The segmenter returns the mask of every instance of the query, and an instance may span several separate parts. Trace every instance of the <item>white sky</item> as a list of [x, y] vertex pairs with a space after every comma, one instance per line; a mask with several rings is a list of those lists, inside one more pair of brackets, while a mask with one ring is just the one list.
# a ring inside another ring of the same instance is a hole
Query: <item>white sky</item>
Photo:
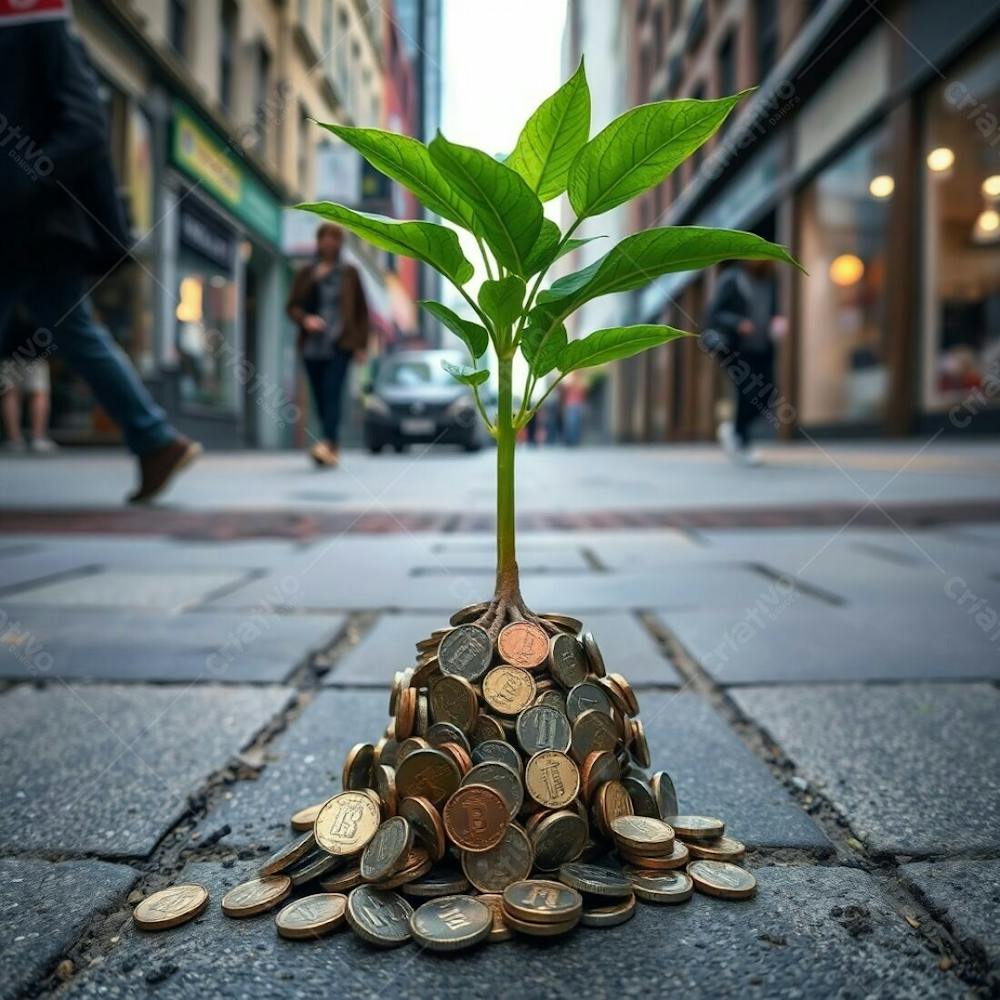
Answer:
[[523, 124], [536, 106], [560, 86], [562, 37], [566, 11], [566, 0], [444, 0], [442, 131], [450, 141], [476, 146], [493, 155], [511, 151]]

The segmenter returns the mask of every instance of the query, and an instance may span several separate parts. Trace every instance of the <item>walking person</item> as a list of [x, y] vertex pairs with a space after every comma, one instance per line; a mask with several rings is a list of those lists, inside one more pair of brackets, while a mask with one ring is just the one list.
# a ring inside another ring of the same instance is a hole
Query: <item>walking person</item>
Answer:
[[[37, 454], [49, 454], [58, 450], [57, 446], [48, 436], [48, 424], [50, 408], [50, 379], [45, 346], [34, 342], [32, 337], [33, 331], [22, 309], [8, 321], [7, 329], [0, 337], [0, 403], [4, 435], [4, 447], [6, 451], [23, 452], [29, 449]], [[26, 400], [29, 424], [29, 437], [26, 444], [22, 431], [22, 406]]]
[[717, 354], [723, 367], [734, 386], [736, 395], [735, 420], [721, 423], [717, 433], [720, 444], [733, 461], [739, 464], [753, 466], [760, 464], [760, 455], [751, 445], [753, 424], [768, 410], [768, 397], [773, 394], [775, 343], [787, 330], [787, 320], [777, 311], [777, 290], [772, 263], [768, 261], [737, 261], [723, 270], [707, 310], [703, 342]]
[[564, 381], [559, 388], [562, 416], [562, 422], [564, 442], [567, 447], [575, 447], [579, 445], [582, 434], [582, 425], [587, 392], [585, 383], [578, 372], [571, 372]]
[[315, 260], [303, 266], [296, 274], [287, 305], [287, 313], [298, 327], [298, 345], [324, 437], [309, 450], [317, 466], [335, 468], [340, 462], [339, 432], [345, 384], [351, 361], [364, 361], [369, 339], [368, 308], [358, 270], [341, 259], [344, 231], [333, 223], [323, 223], [317, 231], [317, 251]]
[[96, 76], [67, 18], [32, 21], [21, 18], [0, 18], [0, 119], [5, 156], [0, 156], [0, 247], [0, 333], [18, 305], [29, 315], [36, 342], [43, 334], [62, 359], [88, 383], [100, 405], [120, 428], [138, 461], [139, 485], [130, 502], [152, 501], [201, 452], [201, 446], [176, 432], [152, 399], [129, 360], [105, 328], [96, 321], [88, 299], [94, 281], [127, 258], [131, 244], [110, 160], [107, 129]]

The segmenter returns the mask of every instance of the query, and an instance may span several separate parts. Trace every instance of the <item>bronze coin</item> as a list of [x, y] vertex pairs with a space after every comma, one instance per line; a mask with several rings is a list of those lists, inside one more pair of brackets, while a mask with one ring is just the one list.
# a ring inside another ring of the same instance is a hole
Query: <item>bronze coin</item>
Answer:
[[435, 682], [430, 694], [430, 703], [431, 713], [435, 722], [447, 722], [466, 732], [470, 732], [475, 726], [478, 716], [478, 697], [471, 683], [463, 677], [455, 676], [444, 676]]
[[581, 782], [581, 790], [585, 800], [590, 801], [600, 786], [606, 782], [619, 780], [621, 776], [621, 769], [617, 759], [613, 753], [607, 750], [603, 750], [588, 754], [580, 766]]
[[640, 869], [657, 870], [671, 870], [683, 867], [690, 861], [690, 855], [687, 845], [679, 839], [675, 839], [672, 851], [666, 855], [653, 856], [637, 854], [619, 847], [618, 852], [622, 860]]
[[470, 741], [473, 748], [487, 741], [504, 739], [504, 729], [500, 722], [487, 714], [480, 712], [477, 718], [476, 724], [470, 736]]
[[439, 811], [431, 801], [421, 796], [412, 796], [403, 799], [399, 805], [398, 813], [409, 822], [413, 828], [416, 839], [428, 852], [431, 859], [436, 862], [443, 858], [447, 847], [445, 831]]
[[721, 820], [710, 817], [687, 815], [676, 815], [663, 818], [674, 829], [675, 833], [686, 841], [713, 841], [725, 833], [725, 823]]
[[633, 808], [627, 792], [622, 784], [617, 781], [609, 781], [600, 786], [594, 799], [594, 815], [598, 829], [611, 840], [611, 824], [617, 817], [633, 815]]
[[313, 831], [308, 831], [291, 843], [281, 848], [265, 861], [258, 871], [261, 876], [267, 876], [280, 873], [301, 859], [316, 846], [316, 842]]
[[526, 709], [518, 716], [516, 724], [516, 733], [519, 744], [526, 754], [530, 755], [546, 749], [569, 751], [572, 735], [569, 719], [550, 706], [538, 705]]
[[440, 640], [437, 657], [441, 672], [446, 675], [458, 676], [470, 682], [479, 680], [489, 667], [493, 657], [493, 644], [487, 631], [478, 625], [466, 624], [455, 627]]
[[621, 872], [605, 866], [578, 862], [565, 864], [559, 868], [559, 880], [580, 892], [593, 896], [616, 897], [628, 896], [632, 894], [632, 889], [628, 878]]
[[318, 893], [294, 901], [285, 906], [276, 916], [275, 923], [279, 935], [293, 939], [310, 939], [317, 938], [341, 926], [346, 919], [347, 896], [337, 893]]
[[560, 882], [545, 880], [532, 879], [514, 883], [502, 892], [505, 915], [516, 920], [543, 923], [561, 924], [578, 918], [582, 911], [583, 899], [578, 891]]
[[371, 883], [374, 888], [386, 890], [394, 889], [419, 879], [431, 870], [433, 864], [424, 848], [415, 847], [411, 851], [403, 868], [398, 872], [376, 883]]
[[[193, 919], [202, 913], [208, 905], [209, 895], [205, 887], [197, 884], [184, 884], [170, 887], [153, 893], [145, 898], [133, 909], [133, 919], [137, 928], [146, 931], [162, 930], [178, 926]], [[291, 882], [284, 880], [290, 886]]]
[[519, 812], [523, 803], [524, 791], [520, 775], [507, 765], [496, 761], [488, 761], [471, 768], [462, 778], [462, 785], [473, 784], [483, 784], [499, 792], [506, 804], [512, 820]]
[[398, 749], [398, 745], [395, 740], [392, 740], [387, 737], [382, 737], [375, 745], [373, 760], [373, 765], [385, 764], [389, 766], [395, 766]]
[[405, 758], [400, 764], [395, 776], [397, 795], [402, 797], [419, 796], [426, 798], [434, 805], [439, 807], [458, 789], [461, 779], [459, 768], [453, 759], [437, 749], [415, 751]]
[[314, 830], [316, 843], [329, 853], [341, 857], [360, 853], [375, 834], [381, 821], [380, 810], [370, 795], [363, 791], [346, 791], [333, 796], [324, 806], [317, 817]]
[[430, 950], [451, 952], [471, 947], [485, 940], [489, 935], [493, 925], [492, 914], [488, 906], [473, 897], [465, 895], [455, 895], [429, 900], [418, 907], [411, 918], [411, 934], [417, 943]]
[[459, 768], [460, 773], [464, 776], [473, 767], [471, 756], [464, 747], [456, 743], [445, 743], [440, 746], [440, 751], [450, 756], [455, 762]]
[[392, 816], [381, 824], [373, 837], [365, 848], [361, 858], [360, 866], [362, 878], [367, 882], [380, 882], [398, 873], [405, 865], [413, 845], [414, 831], [407, 820], [398, 816]]
[[611, 832], [618, 847], [628, 850], [631, 854], [659, 856], [670, 854], [673, 850], [674, 838], [674, 830], [665, 822], [655, 818], [631, 815], [617, 817], [610, 824]]
[[416, 736], [408, 738], [400, 743], [397, 752], [396, 759], [397, 763], [403, 759], [410, 753], [419, 749], [427, 749], [431, 748], [431, 744], [426, 739]]
[[566, 696], [566, 713], [570, 720], [573, 721], [586, 710], [596, 710], [611, 715], [612, 703], [609, 695], [596, 681], [585, 681], [574, 686]]
[[652, 764], [650, 750], [642, 722], [638, 719], [631, 719], [630, 723], [631, 735], [630, 750], [633, 757], [640, 767], [648, 767]]
[[540, 817], [531, 828], [530, 836], [535, 855], [535, 866], [545, 871], [555, 871], [563, 864], [574, 861], [581, 855], [586, 844], [589, 832], [587, 823], [576, 811], [560, 810]]
[[375, 747], [369, 743], [358, 743], [349, 751], [344, 764], [342, 774], [342, 787], [346, 790], [356, 790], [371, 786], [372, 774], [374, 763]]
[[587, 660], [592, 673], [599, 678], [605, 677], [606, 671], [603, 656], [591, 632], [585, 632], [582, 637], [582, 642]]
[[484, 700], [493, 710], [503, 715], [515, 716], [533, 703], [536, 692], [535, 680], [527, 670], [502, 663], [488, 672], [482, 680], [482, 691]]
[[552, 637], [549, 642], [548, 660], [553, 677], [565, 688], [569, 690], [586, 680], [588, 669], [587, 659], [582, 645], [576, 637], [565, 633], [561, 633]]
[[616, 926], [625, 922], [635, 915], [636, 907], [636, 898], [634, 893], [621, 899], [617, 899], [610, 902], [606, 901], [602, 904], [585, 908], [580, 919], [582, 925], [592, 927], [605, 927]]
[[362, 884], [359, 864], [353, 864], [348, 867], [329, 875], [319, 881], [319, 887], [326, 892], [335, 893], [345, 893]]
[[534, 854], [530, 840], [522, 827], [512, 823], [506, 830], [502, 839], [495, 847], [483, 852], [465, 852], [462, 856], [462, 868], [469, 882], [481, 892], [501, 892], [509, 885], [528, 878], [532, 870]]
[[525, 768], [525, 786], [532, 799], [540, 805], [550, 809], [559, 809], [565, 807], [575, 799], [579, 791], [580, 777], [577, 767], [567, 754], [556, 750], [544, 750], [532, 755]]
[[254, 879], [236, 886], [228, 891], [222, 899], [222, 909], [224, 914], [233, 918], [240, 918], [252, 916], [265, 912], [282, 902], [291, 893], [292, 881], [287, 875], [275, 875]]
[[686, 845], [692, 858], [720, 861], [735, 861], [745, 857], [746, 849], [744, 844], [730, 837], [724, 836], [712, 841], [690, 841]]
[[493, 924], [489, 937], [489, 941], [494, 943], [509, 940], [513, 937], [511, 930], [507, 927], [504, 917], [502, 895], [493, 893], [488, 893], [478, 896], [479, 901], [490, 908], [492, 916]]
[[448, 799], [443, 811], [443, 819], [447, 836], [459, 849], [475, 852], [486, 851], [500, 843], [510, 822], [507, 806], [499, 792], [486, 786], [473, 784], [461, 787]]
[[607, 675], [608, 680], [615, 684], [621, 693], [623, 697], [626, 707], [626, 711], [629, 716], [634, 717], [638, 715], [639, 709], [638, 701], [633, 688], [627, 679], [621, 673], [612, 673]]
[[597, 679], [596, 683], [606, 694], [613, 708], [620, 712], [623, 716], [627, 715], [627, 704], [625, 700], [624, 694], [619, 687], [606, 677], [602, 677]]
[[326, 800], [322, 802], [316, 803], [299, 810], [291, 817], [291, 825], [293, 830], [300, 833], [310, 831], [314, 828], [315, 819], [324, 804]]
[[416, 721], [417, 701], [418, 691], [412, 687], [401, 691], [395, 715], [395, 737], [398, 741], [402, 741], [414, 734]]
[[689, 863], [686, 870], [693, 881], [696, 889], [703, 893], [723, 898], [736, 899], [745, 899], [755, 895], [757, 883], [752, 874], [736, 865], [726, 862], [707, 860], [697, 860]]
[[601, 751], [613, 751], [618, 743], [618, 731], [612, 719], [602, 712], [595, 710], [588, 710], [579, 715], [572, 725], [571, 752], [574, 758], [581, 763], [589, 754]]
[[529, 622], [513, 622], [501, 629], [497, 641], [497, 648], [500, 655], [506, 663], [527, 669], [538, 668], [547, 658], [549, 641], [547, 633], [539, 626]]

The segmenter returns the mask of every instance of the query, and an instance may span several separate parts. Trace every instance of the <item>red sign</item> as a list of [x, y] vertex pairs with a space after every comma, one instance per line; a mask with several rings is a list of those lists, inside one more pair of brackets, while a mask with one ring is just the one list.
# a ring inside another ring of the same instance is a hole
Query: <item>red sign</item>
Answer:
[[0, 0], [0, 27], [36, 21], [58, 19], [65, 19], [71, 17], [71, 0]]

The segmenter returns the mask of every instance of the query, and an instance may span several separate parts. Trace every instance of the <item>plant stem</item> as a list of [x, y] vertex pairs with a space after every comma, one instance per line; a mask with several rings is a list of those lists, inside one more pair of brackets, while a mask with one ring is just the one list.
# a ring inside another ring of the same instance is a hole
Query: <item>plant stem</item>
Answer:
[[513, 417], [513, 354], [506, 352], [498, 357], [499, 371], [499, 389], [496, 422], [497, 458], [497, 564], [496, 595], [520, 602], [519, 580], [515, 544], [515, 460], [516, 430]]

